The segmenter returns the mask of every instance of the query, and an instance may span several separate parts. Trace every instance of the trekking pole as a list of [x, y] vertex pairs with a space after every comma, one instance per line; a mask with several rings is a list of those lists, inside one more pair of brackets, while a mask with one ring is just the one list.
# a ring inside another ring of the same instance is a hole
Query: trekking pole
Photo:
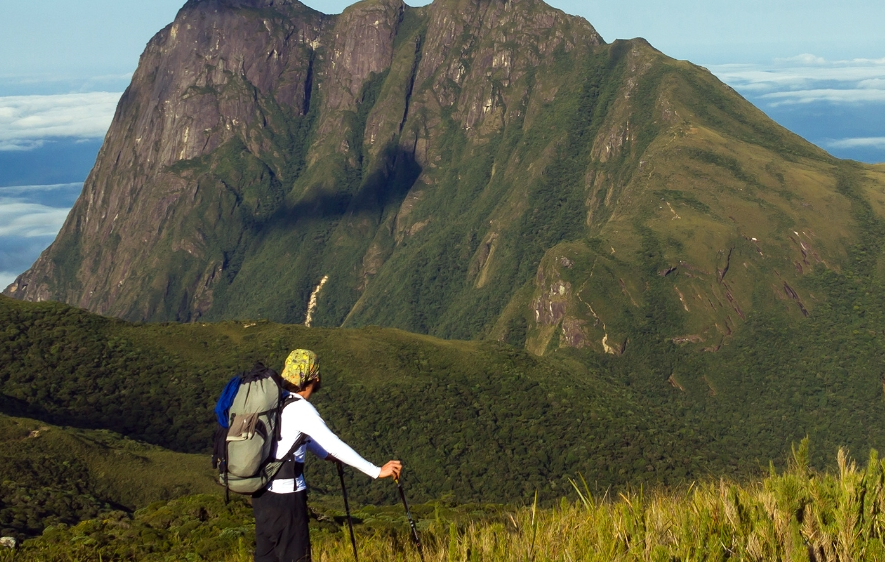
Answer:
[[412, 517], [405, 495], [402, 485], [400, 483], [399, 478], [395, 478], [394, 480], [396, 484], [403, 504], [405, 509], [408, 521], [410, 525], [413, 539], [415, 543], [422, 562], [424, 561], [423, 548], [418, 534], [416, 525]]
[[350, 512], [344, 478], [343, 464], [340, 460], [336, 462], [340, 480], [349, 529], [351, 542], [353, 549], [355, 561], [358, 561], [357, 547], [354, 533], [353, 524]]

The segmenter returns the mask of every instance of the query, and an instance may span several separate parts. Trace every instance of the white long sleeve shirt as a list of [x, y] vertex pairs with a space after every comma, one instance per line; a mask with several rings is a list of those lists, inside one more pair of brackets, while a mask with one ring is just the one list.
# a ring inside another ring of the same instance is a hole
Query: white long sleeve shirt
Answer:
[[[349, 446], [338, 438], [327, 426], [315, 408], [307, 400], [299, 399], [285, 406], [281, 415], [281, 438], [277, 445], [276, 459], [281, 460], [303, 432], [308, 438], [306, 442], [298, 447], [294, 454], [295, 461], [303, 464], [307, 450], [323, 460], [330, 455], [375, 479], [379, 477], [381, 469], [363, 458]], [[267, 488], [272, 493], [292, 493], [307, 489], [303, 474], [294, 479], [274, 479]]]

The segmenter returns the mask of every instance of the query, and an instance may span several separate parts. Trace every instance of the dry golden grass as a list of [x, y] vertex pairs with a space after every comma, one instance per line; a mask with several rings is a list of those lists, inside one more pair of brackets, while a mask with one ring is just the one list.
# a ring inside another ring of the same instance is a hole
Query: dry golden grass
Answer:
[[[573, 503], [564, 500], [558, 508], [542, 510], [530, 507], [515, 511], [506, 523], [471, 524], [461, 528], [434, 521], [423, 533], [425, 561], [606, 561], [735, 560], [834, 561], [885, 559], [885, 465], [873, 451], [865, 468], [858, 468], [845, 451], [839, 451], [837, 472], [823, 475], [810, 471], [807, 462], [807, 442], [795, 449], [792, 467], [783, 474], [773, 474], [761, 481], [743, 485], [725, 480], [702, 482], [680, 491], [637, 491], [612, 498], [595, 498], [583, 483], [574, 483], [580, 500]], [[365, 537], [358, 540], [361, 560], [420, 561], [420, 557], [405, 534], [398, 537]], [[328, 539], [314, 545], [314, 559], [325, 562], [349, 560], [353, 558], [349, 541]], [[229, 562], [249, 560], [248, 554], [230, 557]]]

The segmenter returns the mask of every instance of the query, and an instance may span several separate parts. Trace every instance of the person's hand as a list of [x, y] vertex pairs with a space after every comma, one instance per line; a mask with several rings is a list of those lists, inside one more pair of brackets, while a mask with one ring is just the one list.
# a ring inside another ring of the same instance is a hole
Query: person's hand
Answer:
[[392, 477], [398, 480], [402, 467], [402, 463], [397, 460], [391, 460], [382, 467], [379, 478], [385, 478]]
[[325, 459], [327, 461], [336, 463], [340, 462], [339, 460], [332, 455], [330, 454], [329, 453]]

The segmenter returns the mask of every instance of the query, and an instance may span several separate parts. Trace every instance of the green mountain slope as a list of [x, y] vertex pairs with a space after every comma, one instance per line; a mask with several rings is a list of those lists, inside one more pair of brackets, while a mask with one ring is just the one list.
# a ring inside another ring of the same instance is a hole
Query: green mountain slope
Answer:
[[0, 534], [20, 538], [42, 532], [45, 527], [60, 524], [72, 525], [80, 521], [115, 511], [137, 509], [150, 503], [200, 492], [217, 492], [218, 488], [203, 455], [177, 453], [128, 439], [104, 430], [85, 430], [53, 426], [39, 421], [0, 414], [0, 499]]
[[[302, 345], [319, 353], [324, 375], [324, 391], [313, 400], [334, 430], [374, 463], [400, 457], [408, 468], [409, 486], [417, 501], [447, 496], [458, 501], [522, 501], [539, 491], [545, 494], [563, 490], [579, 471], [602, 488], [640, 481], [671, 482], [713, 471], [747, 470], [755, 466], [752, 458], [743, 458], [732, 468], [730, 458], [710, 446], [715, 437], [684, 425], [670, 405], [658, 406], [605, 376], [498, 344], [443, 341], [390, 329], [332, 330], [260, 323], [132, 325], [53, 303], [29, 304], [1, 298], [0, 316], [9, 328], [0, 334], [0, 411], [72, 426], [107, 429], [179, 451], [208, 452], [215, 421], [211, 409], [226, 380], [259, 358], [278, 368], [291, 348]], [[396, 502], [395, 490], [356, 476], [353, 495], [360, 502]], [[317, 462], [307, 468], [317, 493], [337, 493], [337, 476], [329, 465]]]
[[325, 16], [298, 3], [251, 0], [247, 2], [192, 1], [148, 45], [84, 191], [55, 243], [5, 294], [28, 300], [58, 300], [125, 319], [180, 321], [262, 318], [288, 323], [305, 321], [311, 294], [317, 296], [312, 324], [326, 327], [380, 325], [446, 338], [502, 340], [541, 354], [566, 346], [622, 355], [647, 334], [645, 318], [665, 315], [655, 335], [697, 348], [716, 350], [758, 313], [774, 314], [799, 330], [820, 305], [819, 296], [803, 288], [803, 278], [820, 269], [841, 273], [850, 259], [846, 250], [864, 237], [861, 205], [880, 217], [883, 175], [877, 167], [843, 163], [781, 128], [702, 68], [666, 57], [641, 40], [604, 42], [588, 23], [538, 1], [442, 0], [414, 9], [396, 0], [361, 1], [338, 16]]
[[[564, 349], [541, 359], [514, 347], [488, 342], [446, 341], [390, 329], [319, 329], [265, 322], [168, 324], [130, 324], [54, 303], [28, 303], [0, 298], [0, 318], [7, 329], [0, 333], [0, 412], [71, 426], [108, 429], [178, 451], [207, 452], [215, 421], [211, 409], [225, 381], [258, 359], [278, 368], [291, 348], [307, 347], [320, 353], [326, 385], [314, 401], [333, 429], [376, 464], [398, 456], [409, 466], [408, 479], [417, 501], [449, 496], [458, 501], [520, 502], [540, 491], [543, 499], [559, 493], [578, 472], [601, 489], [651, 482], [672, 483], [709, 474], [744, 475], [785, 456], [791, 444], [809, 435], [815, 445], [815, 466], [823, 466], [841, 445], [857, 452], [885, 446], [881, 366], [883, 359], [881, 321], [885, 308], [867, 274], [871, 261], [853, 260], [856, 265], [841, 274], [814, 275], [811, 290], [827, 299], [804, 330], [795, 330], [775, 313], [754, 318], [717, 353], [700, 353], [659, 336], [653, 321], [647, 327], [649, 337], [624, 356], [598, 355], [589, 350]], [[396, 502], [394, 491], [356, 476], [353, 493], [358, 502]], [[317, 462], [307, 468], [317, 492], [336, 494], [337, 479], [330, 466]]]
[[[581, 472], [596, 491], [642, 484], [673, 484], [708, 475], [748, 475], [785, 456], [791, 444], [808, 435], [814, 444], [814, 465], [823, 467], [840, 445], [856, 452], [884, 446], [881, 323], [885, 314], [873, 251], [883, 239], [874, 219], [866, 243], [847, 249], [850, 265], [839, 274], [825, 270], [807, 277], [804, 287], [822, 300], [803, 330], [796, 330], [776, 313], [756, 315], [716, 353], [701, 353], [660, 336], [653, 316], [646, 326], [648, 337], [634, 344], [630, 355], [599, 355], [587, 349], [562, 349], [540, 359], [516, 348], [488, 342], [445, 341], [389, 329], [314, 329], [260, 322], [171, 324], [130, 324], [54, 303], [25, 303], [0, 297], [0, 412], [42, 420], [5, 422], [10, 446], [3, 461], [31, 476], [7, 486], [9, 513], [48, 515], [59, 498], [70, 497], [58, 518], [107, 509], [107, 501], [132, 506], [152, 494], [167, 497], [205, 481], [206, 454], [182, 463], [179, 475], [153, 468], [160, 453], [138, 453], [104, 433], [78, 434], [48, 449], [27, 449], [48, 441], [26, 437], [47, 422], [87, 428], [105, 428], [180, 451], [206, 452], [214, 422], [211, 410], [215, 397], [231, 374], [259, 359], [277, 367], [292, 347], [305, 346], [319, 351], [327, 384], [315, 402], [332, 427], [375, 463], [396, 456], [406, 461], [408, 487], [416, 500], [523, 502], [538, 490], [543, 502], [557, 499], [568, 489], [567, 479]], [[356, 475], [351, 480], [351, 493], [359, 503], [396, 503], [392, 489]], [[126, 480], [101, 481], [94, 474], [125, 474], [147, 469], [155, 476], [141, 496], [126, 495]], [[309, 480], [319, 495], [337, 495], [336, 473], [318, 460], [308, 467]], [[37, 470], [47, 458], [68, 467], [47, 475]], [[106, 445], [86, 452], [67, 457], [86, 442]], [[31, 529], [27, 514], [10, 528]], [[33, 503], [23, 497], [44, 498]]]

